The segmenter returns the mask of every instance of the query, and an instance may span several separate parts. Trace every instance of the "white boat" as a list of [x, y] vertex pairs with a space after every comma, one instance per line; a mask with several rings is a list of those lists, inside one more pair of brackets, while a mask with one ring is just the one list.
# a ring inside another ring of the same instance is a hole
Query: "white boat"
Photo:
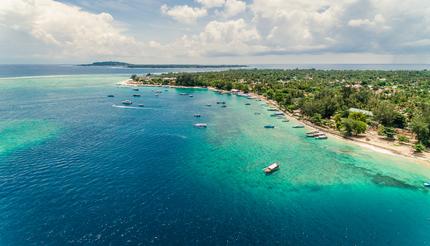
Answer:
[[316, 136], [315, 139], [327, 139], [328, 137], [324, 134], [323, 134]]
[[207, 128], [207, 124], [205, 123], [197, 123], [193, 125], [196, 127], [201, 128]]
[[124, 105], [131, 105], [132, 103], [132, 101], [128, 100], [123, 100], [121, 103]]
[[423, 185], [424, 187], [429, 188], [430, 188], [430, 181], [428, 182], [424, 182]]
[[278, 170], [280, 166], [279, 165], [278, 163], [272, 163], [272, 164], [263, 169], [263, 171], [267, 174], [269, 174], [273, 172]]
[[292, 127], [294, 128], [304, 128], [304, 125], [296, 125], [294, 126]]

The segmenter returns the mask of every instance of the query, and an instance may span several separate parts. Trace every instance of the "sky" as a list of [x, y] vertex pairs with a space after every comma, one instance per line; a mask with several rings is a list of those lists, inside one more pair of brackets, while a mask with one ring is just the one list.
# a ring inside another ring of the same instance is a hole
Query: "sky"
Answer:
[[415, 64], [430, 63], [430, 0], [172, 0], [0, 0], [0, 64], [50, 64], [54, 63], [69, 64], [112, 60], [143, 64], [181, 63], [186, 64], [341, 64], [375, 64], [380, 63]]

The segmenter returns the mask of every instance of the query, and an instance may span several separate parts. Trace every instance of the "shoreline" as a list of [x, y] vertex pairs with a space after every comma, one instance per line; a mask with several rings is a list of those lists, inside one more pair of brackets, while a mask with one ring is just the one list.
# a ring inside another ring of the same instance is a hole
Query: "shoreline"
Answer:
[[[345, 142], [346, 143], [352, 143], [372, 151], [384, 154], [404, 157], [430, 166], [430, 153], [424, 152], [417, 155], [407, 144], [401, 144], [397, 146], [392, 146], [388, 140], [376, 139], [380, 137], [367, 133], [359, 137], [346, 137], [336, 130], [318, 126], [304, 119], [299, 119], [288, 111], [281, 108], [278, 103], [263, 96], [251, 92], [247, 94], [254, 98], [258, 99], [275, 108], [279, 111], [284, 113], [286, 118], [293, 119], [304, 125], [307, 130], [317, 130], [322, 132], [329, 136]], [[158, 84], [151, 84], [133, 83], [132, 79], [128, 79], [117, 83], [117, 85], [127, 87], [133, 86], [134, 87], [140, 86], [141, 87], [161, 87], [164, 85]], [[219, 90], [213, 87], [192, 86], [180, 86], [168, 85], [169, 88], [183, 88], [206, 89], [213, 91], [219, 91], [223, 93], [230, 93], [229, 91]], [[373, 140], [375, 142], [368, 142]]]

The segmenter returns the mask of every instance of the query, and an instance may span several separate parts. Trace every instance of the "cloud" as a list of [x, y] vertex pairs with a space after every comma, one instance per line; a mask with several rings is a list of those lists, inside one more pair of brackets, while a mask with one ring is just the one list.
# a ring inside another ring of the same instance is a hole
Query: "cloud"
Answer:
[[223, 15], [227, 17], [232, 17], [237, 15], [245, 11], [246, 9], [246, 3], [242, 1], [236, 0], [226, 0], [224, 7], [224, 10]]
[[[46, 51], [48, 46], [49, 54], [44, 54], [54, 59], [57, 57], [87, 57], [110, 56], [126, 56], [131, 55], [135, 52], [140, 50], [141, 44], [133, 38], [125, 35], [123, 30], [110, 14], [106, 13], [101, 13], [97, 14], [86, 12], [77, 7], [64, 4], [50, 0], [36, 0], [32, 1], [18, 0], [3, 0], [0, 6], [0, 35], [7, 33], [12, 36], [9, 38], [28, 37], [29, 39], [25, 41], [33, 46], [40, 46], [42, 51]], [[33, 55], [38, 55], [37, 50], [33, 50]]]
[[171, 17], [180, 22], [188, 24], [194, 23], [197, 19], [203, 17], [207, 15], [207, 10], [203, 8], [196, 8], [190, 7], [187, 5], [183, 5], [171, 7], [169, 7], [166, 5], [162, 5], [161, 7], [161, 11], [162, 13]]
[[225, 2], [225, 0], [195, 0], [196, 2], [201, 4], [202, 5], [206, 8], [208, 9], [210, 8], [214, 8], [223, 6]]
[[178, 56], [199, 57], [230, 56], [235, 56], [260, 52], [264, 51], [266, 48], [258, 44], [261, 38], [259, 34], [255, 28], [246, 24], [245, 19], [236, 19], [238, 20], [220, 21], [212, 21], [207, 24], [202, 32], [196, 35], [189, 36], [185, 35], [176, 41], [163, 46], [163, 50], [168, 51], [168, 53], [177, 55]]

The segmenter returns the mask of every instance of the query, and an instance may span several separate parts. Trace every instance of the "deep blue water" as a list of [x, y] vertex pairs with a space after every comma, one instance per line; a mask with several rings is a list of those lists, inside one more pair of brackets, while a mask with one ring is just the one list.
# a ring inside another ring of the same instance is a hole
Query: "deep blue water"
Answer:
[[[410, 160], [376, 153], [337, 140], [315, 141], [303, 137], [305, 130], [292, 128], [295, 122], [283, 123], [271, 117], [262, 102], [251, 101], [251, 106], [243, 105], [250, 100], [233, 96], [218, 95], [207, 90], [167, 89], [157, 98], [151, 88], [140, 88], [141, 98], [131, 98], [135, 92], [128, 88], [119, 88], [114, 84], [129, 75], [85, 75], [0, 79], [0, 245], [62, 245], [66, 244], [159, 245], [430, 245], [430, 199], [428, 190], [422, 187], [423, 180], [430, 179], [429, 167]], [[274, 160], [282, 163], [281, 171], [266, 177], [261, 169]], [[131, 99], [136, 103], [145, 103], [145, 108], [127, 108], [115, 107], [124, 99]], [[191, 125], [197, 122], [209, 123], [208, 129], [196, 129]], [[227, 102], [228, 108], [218, 107], [215, 102], [222, 100]], [[268, 131], [261, 126], [274, 123], [277, 128]], [[193, 118], [193, 113], [202, 113], [202, 119]], [[191, 93], [195, 97], [181, 96], [181, 92]], [[107, 98], [107, 94], [114, 94], [115, 98]]]

